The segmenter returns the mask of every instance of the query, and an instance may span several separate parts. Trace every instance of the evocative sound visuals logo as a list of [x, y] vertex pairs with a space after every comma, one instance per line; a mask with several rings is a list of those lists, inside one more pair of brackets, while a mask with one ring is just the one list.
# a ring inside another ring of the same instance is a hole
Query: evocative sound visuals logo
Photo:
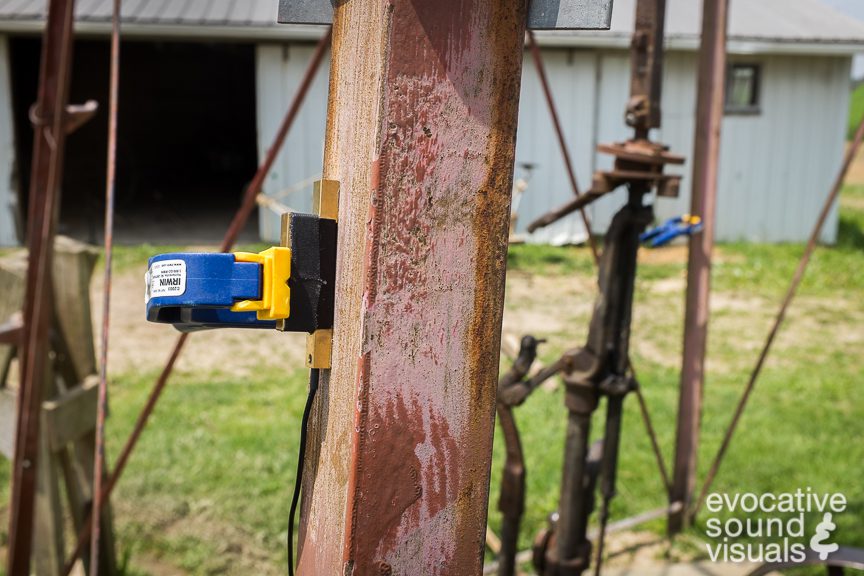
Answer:
[[837, 528], [833, 516], [846, 510], [847, 502], [845, 495], [839, 493], [827, 494], [816, 494], [808, 487], [789, 493], [766, 493], [759, 495], [751, 493], [711, 493], [706, 500], [706, 508], [713, 514], [706, 522], [706, 534], [715, 541], [707, 544], [708, 557], [714, 562], [804, 562], [808, 547], [824, 561], [839, 548], [833, 533]]

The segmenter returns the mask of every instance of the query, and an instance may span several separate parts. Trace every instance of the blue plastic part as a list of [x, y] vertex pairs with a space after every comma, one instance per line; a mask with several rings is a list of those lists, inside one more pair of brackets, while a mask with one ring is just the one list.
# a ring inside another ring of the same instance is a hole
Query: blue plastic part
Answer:
[[[217, 253], [169, 253], [151, 257], [148, 263], [146, 315], [147, 321], [173, 324], [178, 330], [186, 332], [211, 328], [230, 327], [272, 329], [276, 327], [276, 321], [259, 321], [255, 312], [233, 312], [229, 309], [236, 301], [261, 299], [261, 265], [255, 263], [237, 262], [233, 254]], [[153, 279], [154, 264], [161, 263], [172, 271], [164, 273], [155, 272]]]
[[650, 247], [655, 248], [667, 244], [677, 237], [685, 235], [691, 235], [700, 232], [703, 228], [703, 223], [700, 221], [695, 224], [690, 223], [690, 220], [680, 216], [669, 219], [661, 225], [654, 228], [640, 235], [640, 242], [647, 242], [650, 240]]

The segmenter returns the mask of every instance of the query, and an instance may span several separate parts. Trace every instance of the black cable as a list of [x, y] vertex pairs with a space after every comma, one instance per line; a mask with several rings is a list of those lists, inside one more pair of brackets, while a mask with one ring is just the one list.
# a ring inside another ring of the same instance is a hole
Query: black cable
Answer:
[[289, 515], [288, 537], [287, 541], [288, 547], [288, 568], [289, 576], [294, 576], [294, 557], [293, 550], [295, 515], [301, 489], [307, 439], [307, 434], [308, 422], [313, 402], [319, 385], [320, 369], [310, 369], [309, 388], [307, 399], [302, 418], [296, 477], [291, 505]]

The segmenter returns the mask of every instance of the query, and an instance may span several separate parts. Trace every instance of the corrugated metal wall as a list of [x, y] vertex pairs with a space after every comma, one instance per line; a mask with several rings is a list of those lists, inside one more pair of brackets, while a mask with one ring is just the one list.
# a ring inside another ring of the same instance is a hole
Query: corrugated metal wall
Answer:
[[[774, 242], [805, 240], [821, 203], [841, 162], [848, 110], [850, 57], [812, 57], [788, 55], [776, 56], [731, 57], [762, 64], [762, 111], [759, 115], [725, 116], [716, 232], [720, 241], [746, 240]], [[594, 152], [597, 143], [626, 139], [630, 133], [622, 121], [629, 90], [629, 58], [627, 52], [566, 49], [546, 49], [544, 60], [582, 189], [589, 187], [593, 170], [611, 168], [611, 158]], [[516, 178], [526, 175], [524, 163], [534, 164], [528, 188], [519, 205], [519, 231], [535, 217], [571, 198], [571, 192], [538, 78], [531, 59], [526, 57], [521, 98]], [[284, 194], [280, 200], [298, 210], [309, 210], [310, 186], [301, 184], [321, 172], [328, 75], [323, 67], [275, 168], [264, 186], [268, 195]], [[261, 45], [258, 49], [259, 150], [266, 151], [300, 80], [313, 50], [311, 46]], [[692, 153], [696, 53], [674, 52], [668, 54], [664, 92], [664, 127], [658, 137], [678, 153], [688, 156]], [[576, 215], [532, 236], [531, 241], [559, 243], [584, 239], [582, 224]], [[689, 207], [689, 165], [674, 169], [685, 176], [680, 199], [657, 199], [658, 220], [686, 212]], [[589, 211], [595, 231], [604, 231], [616, 209], [624, 202], [622, 190], [593, 204]], [[263, 209], [261, 219], [262, 238], [278, 240], [278, 215]], [[832, 242], [836, 237], [836, 212], [826, 225], [822, 240]]]
[[14, 188], [13, 175], [15, 156], [11, 95], [8, 42], [6, 36], [0, 35], [0, 246], [14, 246], [18, 245], [15, 222], [17, 211], [17, 193]]

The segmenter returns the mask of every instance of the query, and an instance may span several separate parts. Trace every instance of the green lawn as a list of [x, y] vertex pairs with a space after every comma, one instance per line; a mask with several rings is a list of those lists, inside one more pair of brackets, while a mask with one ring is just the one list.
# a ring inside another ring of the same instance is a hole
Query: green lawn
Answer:
[[[217, 365], [208, 373], [179, 371], [172, 379], [114, 497], [121, 552], [129, 561], [128, 574], [158, 574], [160, 566], [170, 565], [190, 574], [283, 574], [287, 516], [294, 473], [299, 421], [305, 397], [305, 369], [285, 370], [265, 365], [251, 378], [235, 378]], [[843, 197], [838, 246], [819, 249], [759, 384], [716, 483], [717, 491], [789, 491], [808, 486], [819, 492], [844, 492], [851, 510], [836, 517], [838, 541], [864, 548], [864, 441], [861, 339], [864, 303], [864, 188], [847, 188]], [[700, 472], [704, 476], [803, 246], [772, 246], [739, 244], [720, 246], [714, 270], [714, 289]], [[676, 412], [684, 261], [657, 257], [641, 263], [633, 333], [634, 361], [668, 461], [671, 457]], [[526, 548], [557, 502], [565, 418], [561, 392], [540, 390], [516, 411], [527, 455], [528, 501], [520, 545]], [[664, 505], [665, 496], [634, 400], [627, 400], [618, 495], [612, 510], [614, 520]], [[508, 314], [517, 314], [545, 303], [513, 299], [521, 283], [542, 279], [567, 287], [573, 280], [590, 287], [593, 266], [587, 249], [514, 246], [509, 255]], [[116, 456], [159, 370], [155, 363], [152, 371], [113, 374], [108, 453]], [[546, 361], [584, 340], [589, 306], [569, 312], [566, 297], [584, 305], [594, 294], [576, 290], [554, 304], [569, 314], [565, 327], [542, 323], [525, 328], [551, 339], [540, 355]], [[147, 257], [161, 247], [118, 248], [118, 270], [142, 270]], [[496, 442], [489, 523], [496, 532], [501, 526], [496, 506], [503, 450]], [[8, 499], [8, 462], [0, 463], [0, 502]], [[0, 545], [6, 541], [5, 513], [0, 528]], [[704, 516], [692, 532], [698, 537], [704, 528]], [[662, 522], [647, 527], [662, 533]]]
[[850, 112], [848, 122], [847, 138], [851, 140], [854, 136], [854, 134], [864, 115], [864, 84], [860, 84], [852, 93], [850, 107]]

